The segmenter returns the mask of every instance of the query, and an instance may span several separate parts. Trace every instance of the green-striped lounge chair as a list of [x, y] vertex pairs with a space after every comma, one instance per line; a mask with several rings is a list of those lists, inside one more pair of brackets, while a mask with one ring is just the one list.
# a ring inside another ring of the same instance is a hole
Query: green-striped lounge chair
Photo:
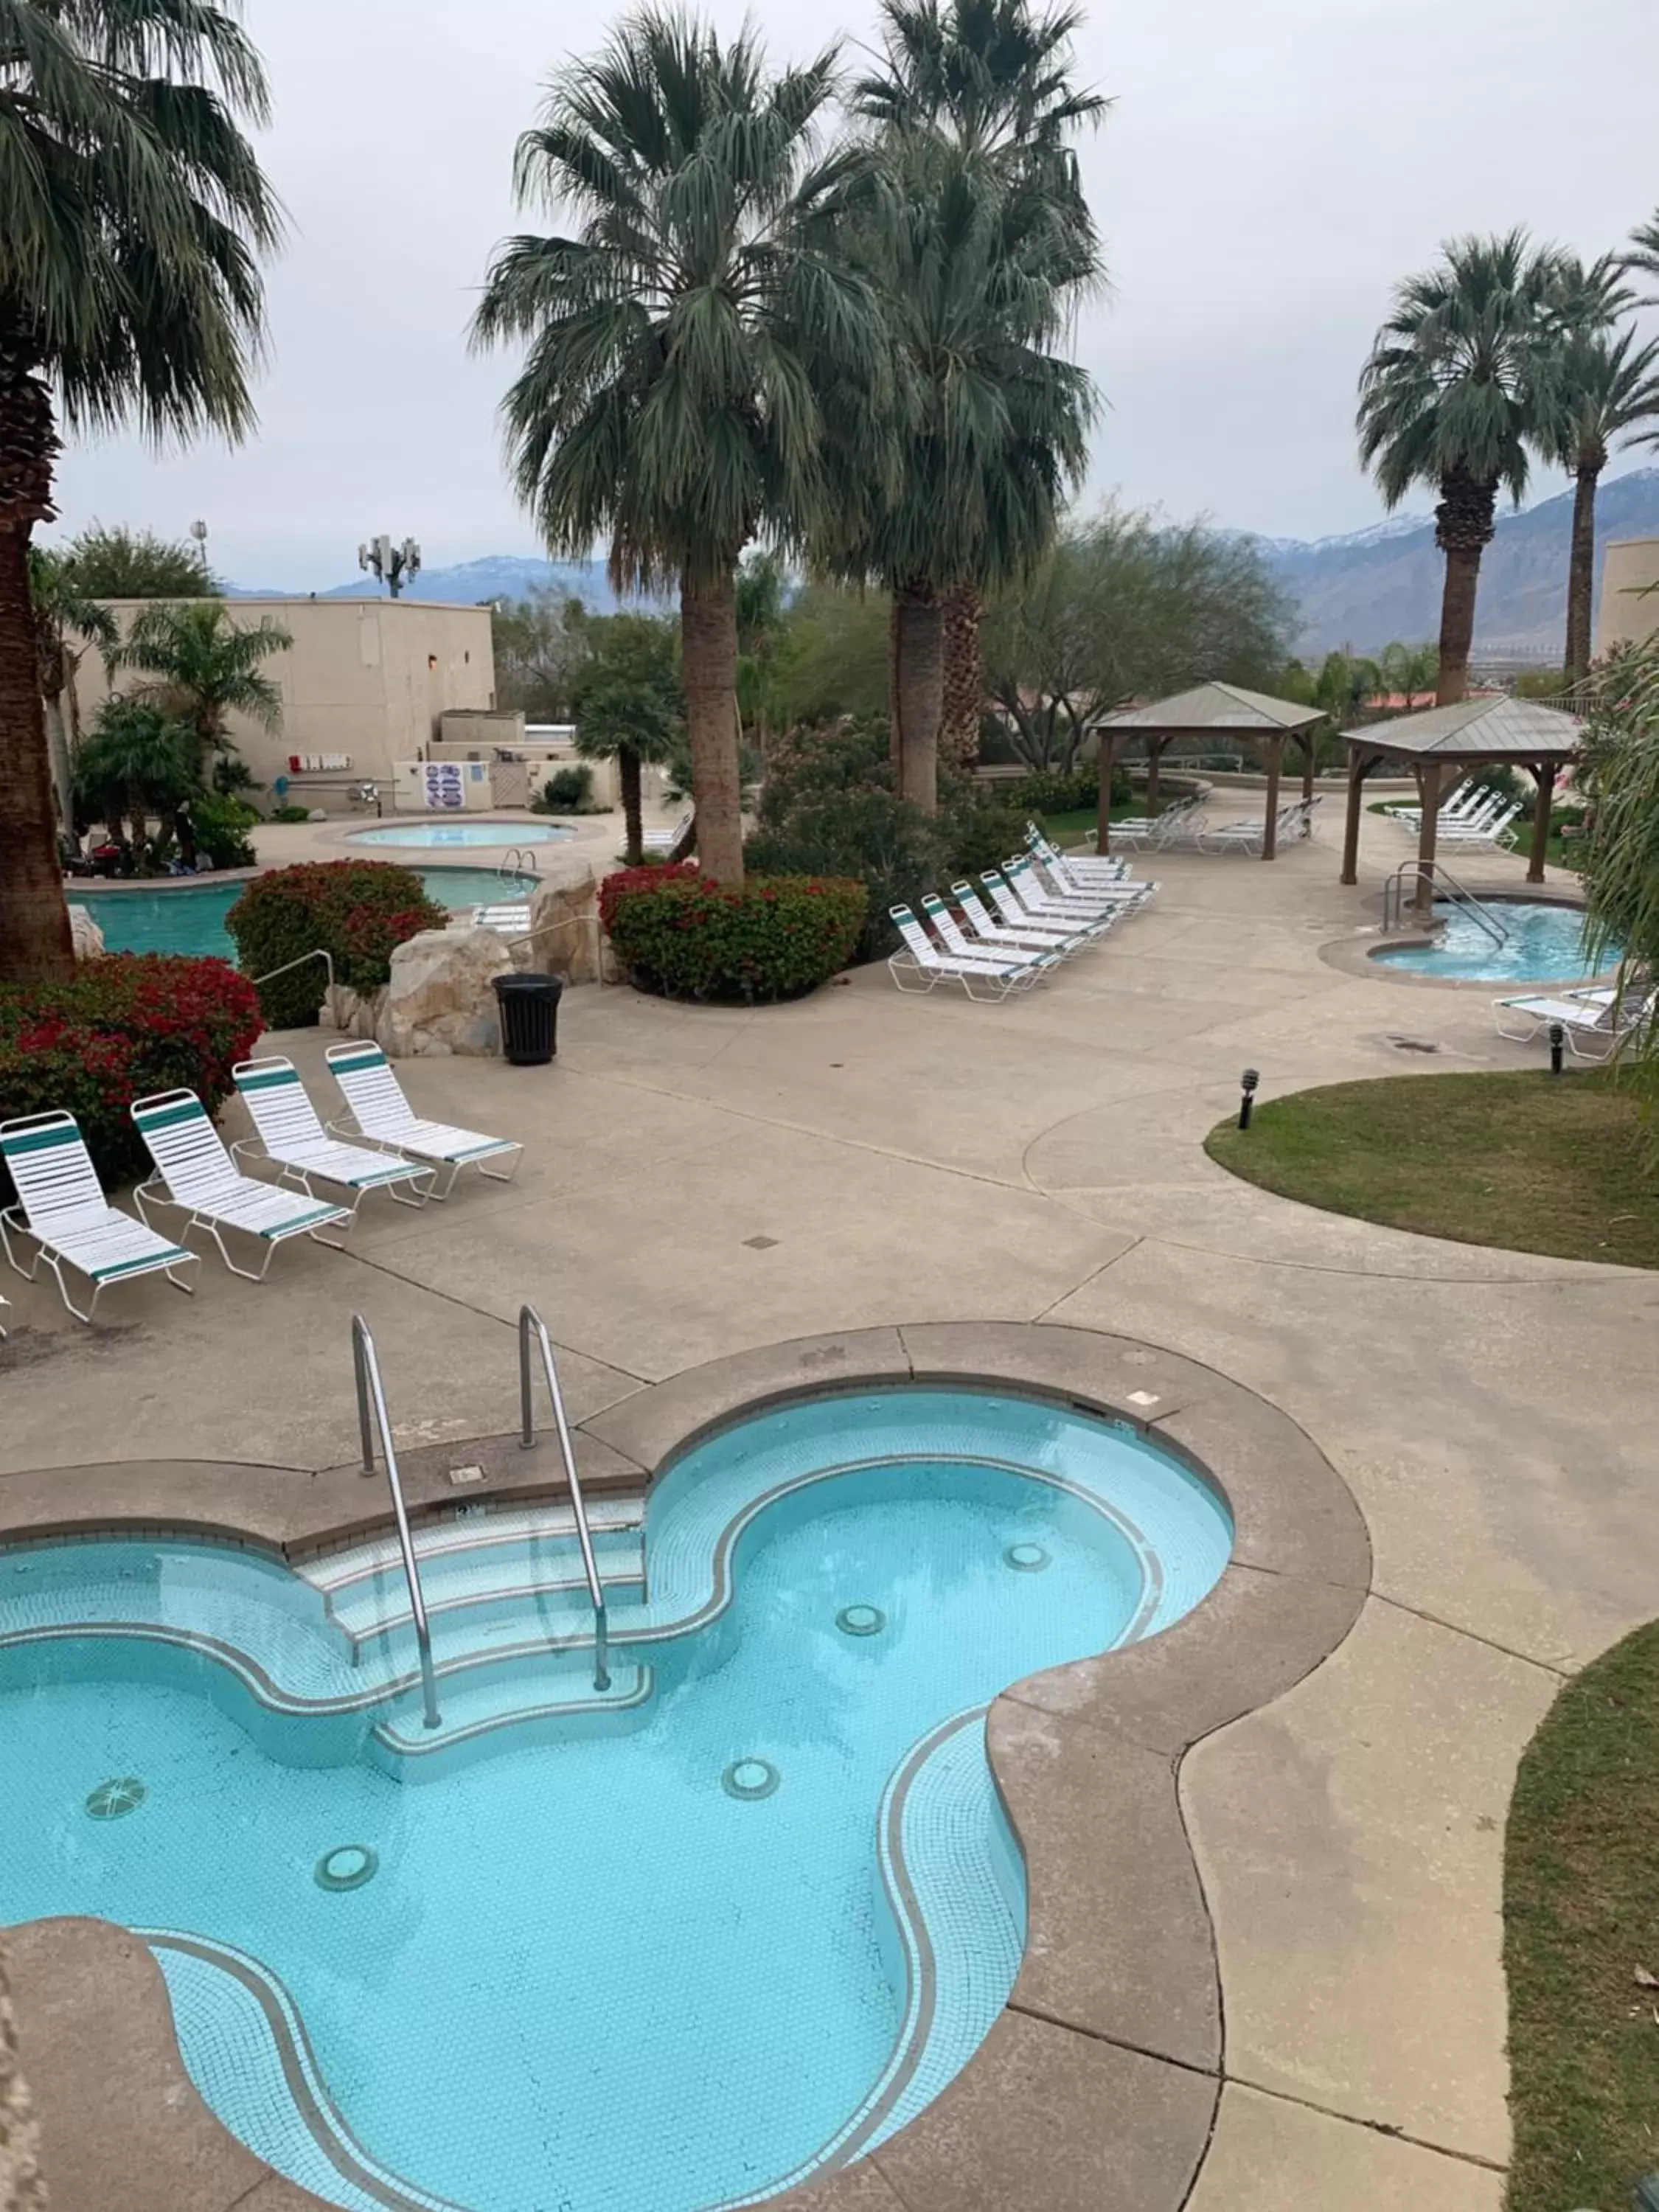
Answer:
[[[345, 1099], [355, 1127], [343, 1131], [332, 1121], [328, 1126], [334, 1133], [360, 1136], [371, 1144], [436, 1168], [447, 1167], [451, 1172], [441, 1189], [434, 1184], [430, 1195], [441, 1200], [447, 1198], [464, 1167], [473, 1166], [491, 1180], [510, 1182], [522, 1162], [522, 1146], [514, 1140], [502, 1139], [463, 1127], [424, 1120], [416, 1115], [383, 1052], [373, 1042], [344, 1042], [329, 1048], [325, 1058]], [[516, 1156], [507, 1171], [484, 1164], [510, 1153]]]
[[[236, 1088], [254, 1124], [259, 1154], [279, 1167], [278, 1183], [293, 1183], [313, 1197], [313, 1178], [350, 1194], [352, 1216], [367, 1191], [384, 1188], [394, 1201], [417, 1207], [423, 1204], [434, 1176], [429, 1168], [331, 1136], [325, 1130], [292, 1062], [281, 1055], [265, 1055], [240, 1062], [232, 1072]], [[255, 1150], [250, 1139], [240, 1139], [230, 1147], [233, 1161]]]
[[[161, 1237], [144, 1223], [109, 1205], [75, 1117], [64, 1111], [17, 1117], [0, 1124], [0, 1150], [16, 1191], [15, 1203], [0, 1212], [0, 1237], [9, 1264], [27, 1279], [33, 1280], [41, 1260], [51, 1268], [67, 1310], [85, 1322], [94, 1319], [99, 1297], [110, 1285], [163, 1272], [174, 1287], [189, 1293], [193, 1286], [174, 1271], [199, 1264], [199, 1255]], [[64, 1275], [66, 1267], [91, 1284], [93, 1292], [86, 1311], [75, 1304]], [[29, 1266], [21, 1264], [13, 1237], [37, 1248]]]
[[[352, 1211], [240, 1173], [198, 1096], [184, 1088], [135, 1100], [131, 1113], [154, 1163], [155, 1172], [135, 1189], [134, 1199], [148, 1221], [149, 1204], [171, 1204], [188, 1214], [186, 1229], [201, 1228], [212, 1237], [228, 1268], [249, 1280], [264, 1281], [276, 1245], [301, 1234], [337, 1249], [340, 1243], [320, 1233], [338, 1224], [349, 1230]], [[262, 1256], [257, 1269], [238, 1266], [225, 1243], [225, 1231], [232, 1229], [250, 1238]]]

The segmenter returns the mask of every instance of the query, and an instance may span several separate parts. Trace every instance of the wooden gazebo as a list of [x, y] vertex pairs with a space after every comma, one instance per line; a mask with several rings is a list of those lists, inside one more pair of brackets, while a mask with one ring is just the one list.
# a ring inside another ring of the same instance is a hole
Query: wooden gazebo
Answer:
[[1343, 884], [1355, 884], [1365, 781], [1384, 764], [1409, 769], [1415, 779], [1421, 808], [1416, 905], [1424, 911], [1431, 908], [1439, 810], [1458, 785], [1482, 766], [1522, 767], [1534, 777], [1534, 834], [1527, 880], [1542, 882], [1555, 777], [1581, 750], [1584, 725], [1577, 715], [1526, 699], [1490, 695], [1342, 733], [1348, 747], [1348, 782], [1341, 878]]
[[1261, 761], [1267, 775], [1262, 859], [1271, 861], [1275, 856], [1280, 781], [1286, 741], [1294, 736], [1303, 747], [1304, 796], [1312, 797], [1315, 772], [1315, 732], [1325, 716], [1319, 708], [1273, 698], [1227, 683], [1208, 682], [1159, 702], [1109, 714], [1091, 724], [1099, 743], [1100, 799], [1096, 849], [1103, 854], [1109, 848], [1109, 786], [1112, 770], [1128, 742], [1143, 740], [1147, 767], [1146, 793], [1149, 809], [1158, 798], [1160, 763], [1166, 749], [1177, 739], [1241, 738]]

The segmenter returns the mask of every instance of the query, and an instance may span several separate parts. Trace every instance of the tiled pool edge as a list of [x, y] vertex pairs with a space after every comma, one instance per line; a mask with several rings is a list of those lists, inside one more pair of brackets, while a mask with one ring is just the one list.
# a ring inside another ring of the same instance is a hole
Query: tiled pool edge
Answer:
[[[906, 1325], [799, 1340], [712, 1363], [633, 1395], [585, 1423], [583, 1443], [638, 1481], [739, 1411], [818, 1389], [893, 1381], [1000, 1382], [1125, 1420], [1173, 1449], [1224, 1491], [1237, 1522], [1233, 1563], [1198, 1610], [1153, 1640], [1027, 1679], [996, 1700], [987, 1731], [994, 1778], [1026, 1856], [1031, 1907], [1026, 1955], [1009, 2003], [984, 2045], [938, 2100], [865, 2160], [769, 2200], [789, 2212], [1176, 2212], [1202, 2160], [1224, 2073], [1219, 1987], [1210, 1922], [1176, 1796], [1180, 1760], [1192, 1743], [1291, 1688], [1341, 1643], [1370, 1586], [1370, 1542], [1351, 1494], [1303, 1431], [1254, 1393], [1195, 1362], [1121, 1337], [1037, 1323]], [[68, 2163], [60, 2202], [141, 2212], [325, 2212], [321, 2199], [272, 2174], [228, 2135], [184, 2079], [161, 1974], [141, 1945], [106, 1923], [40, 1922], [10, 1937], [22, 1990], [23, 2054], [42, 2113], [46, 2170]], [[124, 1523], [179, 1527], [176, 1498], [191, 1525], [229, 1532], [263, 1469], [153, 1467], [56, 1471], [33, 1498], [0, 1480], [0, 1536]], [[330, 1540], [340, 1502], [327, 1477], [291, 1478], [246, 1537], [282, 1548]], [[161, 2094], [112, 2113], [102, 2094], [109, 2037], [118, 2033], [123, 2073], [147, 2069]], [[52, 2014], [46, 2063], [29, 2062], [31, 1990]]]

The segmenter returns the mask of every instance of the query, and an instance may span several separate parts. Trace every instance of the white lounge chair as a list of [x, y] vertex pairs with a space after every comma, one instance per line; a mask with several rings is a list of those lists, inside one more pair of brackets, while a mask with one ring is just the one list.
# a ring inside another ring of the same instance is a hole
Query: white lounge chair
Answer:
[[1522, 810], [1518, 803], [1506, 801], [1495, 815], [1470, 826], [1439, 824], [1437, 830], [1437, 843], [1455, 848], [1494, 847], [1505, 836]]
[[966, 934], [947, 902], [935, 895], [927, 895], [922, 901], [923, 917], [948, 955], [965, 959], [988, 959], [1012, 967], [1036, 966], [1064, 960], [1084, 942], [1079, 939], [1066, 943], [1052, 939], [1047, 946], [996, 945], [972, 939]]
[[1057, 916], [1062, 921], [1076, 916], [1115, 918], [1142, 904], [1155, 886], [1144, 883], [1124, 881], [1100, 884], [1079, 893], [1045, 883], [1029, 854], [1012, 855], [1004, 864], [1002, 873], [1018, 899], [1033, 914]]
[[931, 992], [940, 981], [957, 981], [971, 1000], [998, 1002], [1018, 990], [1032, 988], [1042, 971], [1052, 969], [1058, 963], [1048, 958], [1035, 964], [1013, 963], [987, 952], [986, 957], [966, 957], [944, 952], [929, 936], [908, 906], [890, 907], [889, 915], [900, 933], [902, 945], [889, 957], [888, 966], [897, 988], [902, 991]]
[[[1502, 794], [1477, 785], [1449, 799], [1439, 811], [1439, 821], [1443, 826], [1453, 823], [1473, 824], [1497, 812], [1504, 803]], [[1388, 806], [1386, 811], [1390, 817], [1415, 826], [1420, 824], [1422, 811], [1420, 805], [1403, 803]]]
[[969, 882], [960, 882], [951, 884], [951, 896], [981, 947], [1053, 951], [1063, 957], [1085, 948], [1092, 940], [1063, 925], [1043, 924], [1030, 917], [1011, 925], [989, 911]]
[[1024, 843], [1035, 860], [1051, 872], [1068, 877], [1079, 884], [1121, 881], [1128, 874], [1127, 862], [1117, 856], [1079, 852], [1066, 853], [1043, 834], [1036, 822], [1027, 820]]
[[531, 933], [531, 909], [528, 902], [509, 902], [473, 907], [470, 921], [472, 927], [486, 928], [500, 935], [509, 938], [528, 937]]
[[[1206, 852], [1240, 852], [1259, 856], [1265, 849], [1264, 823], [1255, 819], [1220, 823], [1199, 834], [1198, 848]], [[1310, 837], [1312, 811], [1320, 800], [1300, 799], [1280, 810], [1275, 818], [1275, 848]]]
[[1597, 1062], [1607, 1060], [1627, 1037], [1650, 1021], [1654, 1006], [1650, 994], [1620, 994], [1616, 988], [1606, 988], [1594, 991], [1552, 996], [1522, 995], [1492, 1001], [1497, 1033], [1510, 1041], [1527, 1043], [1546, 1036], [1552, 1026], [1559, 1024], [1567, 1048], [1576, 1059]]
[[[312, 1177], [351, 1194], [350, 1209], [354, 1217], [364, 1194], [384, 1188], [393, 1201], [416, 1208], [423, 1204], [435, 1177], [433, 1169], [328, 1135], [291, 1061], [281, 1055], [266, 1055], [240, 1062], [232, 1072], [235, 1085], [254, 1123], [261, 1154], [279, 1167], [278, 1183], [294, 1182], [313, 1197]], [[248, 1139], [240, 1139], [230, 1146], [233, 1161], [254, 1148]]]
[[1129, 911], [1146, 902], [1159, 888], [1155, 881], [1135, 879], [1124, 864], [1117, 873], [1081, 879], [1071, 872], [1064, 856], [1052, 862], [1034, 853], [1014, 856], [1012, 864], [1029, 873], [1030, 879], [1050, 896], [1063, 901], [1097, 906], [1110, 903]]
[[[112, 1284], [160, 1272], [187, 1295], [194, 1289], [173, 1271], [200, 1263], [200, 1255], [159, 1235], [146, 1224], [109, 1205], [74, 1116], [64, 1111], [18, 1117], [0, 1124], [0, 1149], [17, 1193], [16, 1203], [0, 1212], [0, 1236], [8, 1261], [25, 1279], [33, 1280], [43, 1258], [53, 1274], [65, 1307], [79, 1320], [92, 1322], [101, 1291]], [[71, 1299], [63, 1271], [66, 1266], [93, 1285], [92, 1297], [85, 1312]], [[14, 1233], [35, 1243], [35, 1260], [25, 1268], [13, 1249]]]
[[646, 830], [641, 837], [641, 848], [646, 854], [672, 856], [692, 826], [694, 810], [687, 806], [672, 828]]
[[[155, 1173], [135, 1188], [134, 1200], [148, 1223], [150, 1204], [171, 1205], [187, 1214], [186, 1231], [198, 1227], [211, 1236], [228, 1270], [249, 1280], [264, 1281], [277, 1245], [302, 1234], [337, 1251], [343, 1244], [320, 1232], [337, 1224], [349, 1232], [353, 1211], [240, 1173], [198, 1097], [185, 1088], [137, 1099], [130, 1110], [155, 1165]], [[263, 1255], [258, 1269], [242, 1267], [232, 1257], [223, 1233], [229, 1229], [248, 1237]]]
[[1009, 877], [996, 870], [981, 872], [981, 879], [1002, 923], [1010, 929], [1042, 927], [1063, 933], [1067, 940], [1077, 934], [1092, 941], [1103, 936], [1116, 923], [1121, 909], [1115, 908], [1104, 910], [1074, 908], [1065, 912], [1044, 911], [1014, 894]]
[[[325, 1058], [349, 1108], [354, 1127], [345, 1129], [331, 1121], [330, 1133], [361, 1137], [372, 1145], [436, 1168], [447, 1167], [451, 1171], [441, 1189], [434, 1184], [428, 1194], [441, 1201], [448, 1198], [463, 1168], [474, 1165], [488, 1180], [511, 1182], [523, 1161], [522, 1145], [459, 1127], [424, 1120], [416, 1115], [383, 1052], [376, 1044], [349, 1042], [329, 1047]], [[514, 1153], [514, 1165], [504, 1173], [483, 1164]]]
[[1132, 817], [1110, 823], [1110, 837], [1133, 848], [1169, 849], [1179, 844], [1194, 840], [1204, 819], [1204, 793], [1194, 793], [1172, 803], [1156, 816]]

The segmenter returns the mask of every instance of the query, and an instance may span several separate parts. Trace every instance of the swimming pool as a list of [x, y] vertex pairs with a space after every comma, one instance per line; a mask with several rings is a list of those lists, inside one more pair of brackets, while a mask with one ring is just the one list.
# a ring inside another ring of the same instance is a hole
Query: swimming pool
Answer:
[[1132, 1431], [1044, 1401], [962, 1390], [894, 1388], [769, 1410], [699, 1443], [660, 1478], [643, 1522], [624, 1500], [594, 1501], [612, 1618], [612, 1688], [593, 1692], [589, 1613], [569, 1583], [570, 1542], [541, 1508], [465, 1514], [419, 1532], [444, 1720], [435, 1737], [421, 1729], [406, 1604], [385, 1540], [289, 1569], [230, 1547], [90, 1540], [0, 1553], [0, 1764], [27, 1785], [0, 1793], [0, 1921], [91, 1912], [144, 1930], [167, 1976], [185, 2063], [208, 2101], [262, 2159], [350, 2212], [455, 2205], [475, 2212], [687, 2212], [753, 2199], [874, 2147], [921, 2109], [969, 2058], [1006, 2001], [1024, 1945], [1024, 1874], [984, 1759], [982, 1712], [997, 1691], [1031, 1671], [1158, 1632], [1198, 1603], [1226, 1564], [1231, 1525], [1211, 1486]]
[[575, 834], [569, 826], [507, 821], [445, 821], [428, 823], [396, 823], [353, 833], [346, 842], [356, 846], [417, 848], [510, 848], [514, 845], [536, 846], [566, 839]]
[[1371, 955], [1381, 964], [1413, 973], [1449, 979], [1496, 982], [1573, 981], [1589, 973], [1591, 963], [1585, 940], [1585, 915], [1580, 908], [1544, 902], [1493, 899], [1481, 902], [1507, 933], [1502, 945], [1466, 911], [1455, 906], [1436, 907], [1436, 919], [1444, 923], [1435, 945], [1382, 948]]
[[[240, 883], [151, 890], [99, 890], [76, 883], [69, 889], [70, 902], [87, 907], [102, 933], [106, 951], [215, 955], [234, 963], [237, 951], [224, 926], [224, 918], [246, 887]], [[453, 911], [527, 895], [534, 889], [534, 878], [516, 874], [504, 879], [495, 869], [437, 866], [418, 870], [429, 896]]]

